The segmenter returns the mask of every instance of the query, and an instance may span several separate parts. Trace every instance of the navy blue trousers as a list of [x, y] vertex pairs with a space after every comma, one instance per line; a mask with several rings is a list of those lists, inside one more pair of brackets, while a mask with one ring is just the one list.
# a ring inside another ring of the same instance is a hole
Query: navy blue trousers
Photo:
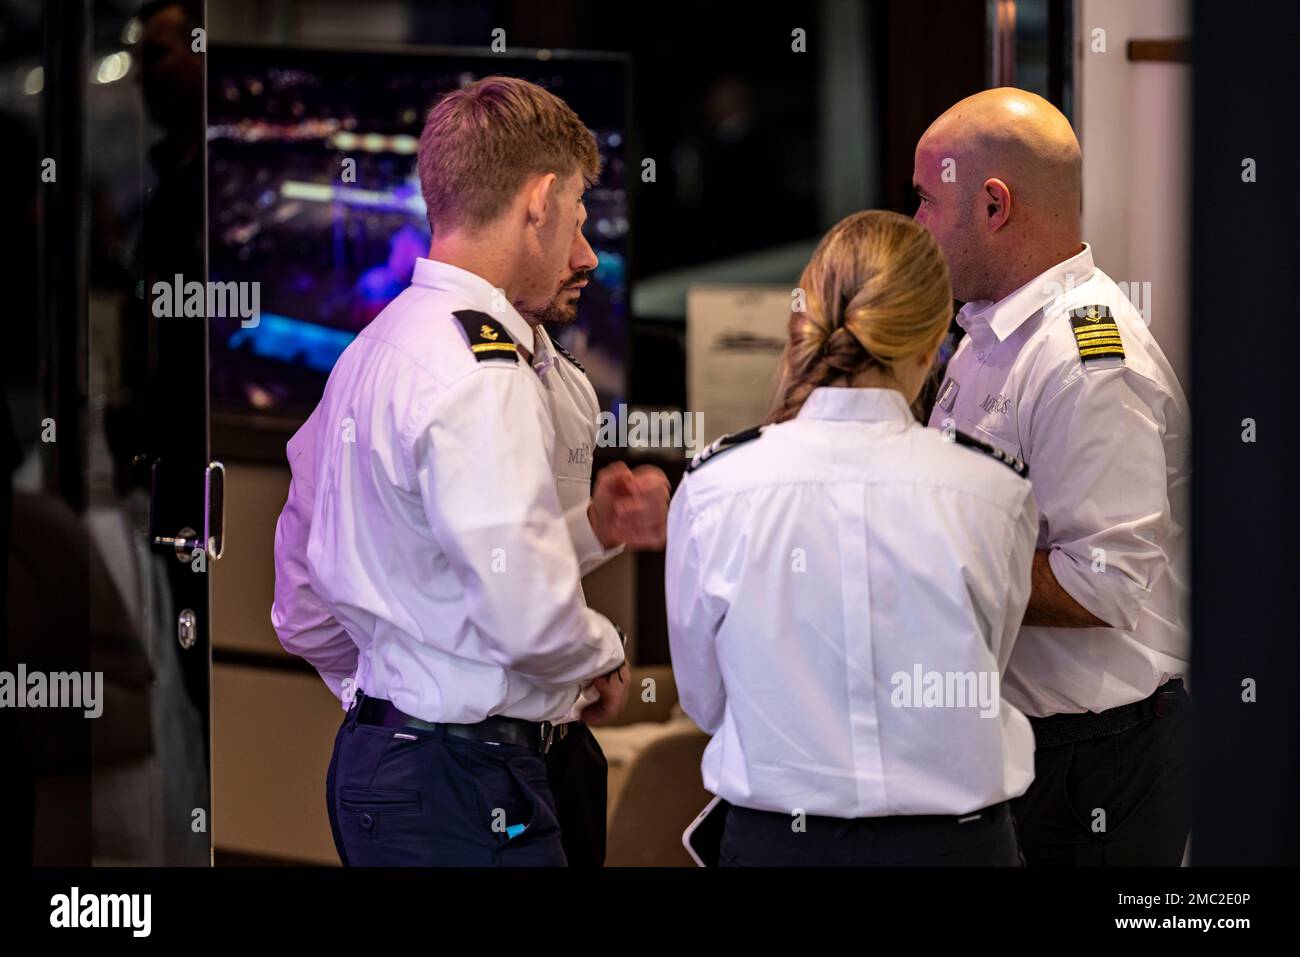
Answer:
[[[434, 731], [380, 727], [355, 722], [355, 707], [344, 719], [338, 731], [327, 777], [326, 795], [333, 837], [344, 866], [564, 866], [566, 862], [554, 800], [547, 778], [547, 767], [542, 755], [522, 746], [471, 741]], [[522, 832], [511, 838], [506, 828], [525, 824]]]

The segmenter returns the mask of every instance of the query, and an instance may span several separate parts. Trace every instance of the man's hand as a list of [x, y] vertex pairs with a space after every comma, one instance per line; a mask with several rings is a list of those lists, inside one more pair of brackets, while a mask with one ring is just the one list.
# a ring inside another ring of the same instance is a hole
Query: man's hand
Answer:
[[670, 483], [662, 470], [652, 465], [642, 465], [633, 470], [620, 461], [603, 468], [597, 475], [595, 487], [587, 513], [590, 524], [597, 538], [606, 549], [622, 545], [640, 549], [663, 549], [666, 538], [666, 519], [670, 496]]
[[612, 723], [622, 712], [626, 704], [630, 678], [630, 669], [626, 662], [614, 672], [594, 680], [592, 686], [600, 693], [600, 698], [585, 708], [580, 715], [580, 719], [589, 726], [596, 727]]

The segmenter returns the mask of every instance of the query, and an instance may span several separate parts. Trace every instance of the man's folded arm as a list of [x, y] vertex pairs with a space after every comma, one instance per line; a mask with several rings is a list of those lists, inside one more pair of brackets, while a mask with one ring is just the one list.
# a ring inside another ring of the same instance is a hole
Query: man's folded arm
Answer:
[[1040, 405], [1033, 415], [1032, 478], [1049, 535], [1049, 548], [1035, 554], [1034, 592], [1024, 621], [1029, 626], [1133, 628], [1154, 584], [1169, 566], [1164, 547], [1172, 524], [1166, 486], [1166, 464], [1160, 424], [1121, 368], [1083, 371]]

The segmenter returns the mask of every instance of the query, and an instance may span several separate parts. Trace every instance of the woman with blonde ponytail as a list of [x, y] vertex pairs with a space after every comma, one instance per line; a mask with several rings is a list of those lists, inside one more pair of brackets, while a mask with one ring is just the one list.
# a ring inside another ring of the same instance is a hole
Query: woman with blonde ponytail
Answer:
[[1027, 603], [1038, 516], [1021, 463], [997, 458], [976, 439], [924, 428], [910, 412], [928, 377], [951, 318], [952, 299], [944, 257], [930, 235], [907, 217], [868, 210], [843, 219], [820, 242], [802, 275], [772, 405], [765, 424], [720, 440], [695, 459], [671, 503], [668, 531], [666, 594], [673, 665], [681, 703], [712, 738], [702, 763], [704, 784], [727, 809], [719, 862], [734, 865], [1018, 864], [1020, 859], [1008, 802], [1026, 790], [1033, 776], [1033, 738], [1026, 718], [1000, 698], [1000, 680]]
[[781, 422], [794, 417], [809, 394], [816, 388], [841, 385], [882, 386], [911, 391], [910, 384], [922, 385], [950, 324], [952, 302], [946, 264], [936, 244], [908, 218], [893, 213], [868, 210], [848, 217], [835, 226], [821, 241], [799, 281], [806, 309], [791, 314], [788, 343], [780, 365], [780, 382], [767, 423]]

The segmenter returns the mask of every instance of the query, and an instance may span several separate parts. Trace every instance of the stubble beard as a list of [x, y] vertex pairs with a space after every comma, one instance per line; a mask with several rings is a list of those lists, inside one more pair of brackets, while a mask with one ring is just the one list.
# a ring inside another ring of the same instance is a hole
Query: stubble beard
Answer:
[[539, 309], [532, 310], [517, 306], [518, 310], [530, 323], [563, 325], [573, 322], [577, 316], [578, 296], [569, 297], [575, 283], [581, 282], [589, 277], [590, 273], [584, 272], [569, 277], [549, 302]]

